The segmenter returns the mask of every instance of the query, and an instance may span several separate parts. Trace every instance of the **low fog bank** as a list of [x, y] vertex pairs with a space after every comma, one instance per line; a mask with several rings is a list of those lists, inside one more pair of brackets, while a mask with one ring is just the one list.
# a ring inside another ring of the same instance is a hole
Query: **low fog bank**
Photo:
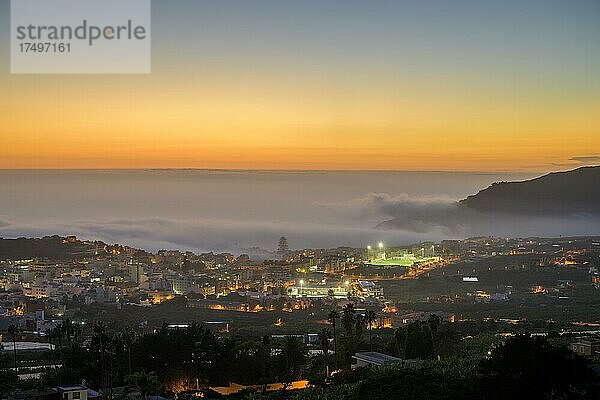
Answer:
[[297, 172], [191, 171], [3, 171], [0, 176], [0, 236], [8, 238], [74, 234], [83, 239], [125, 244], [149, 250], [176, 249], [196, 251], [228, 251], [238, 254], [253, 246], [274, 251], [280, 236], [288, 237], [291, 248], [327, 248], [341, 246], [361, 247], [381, 241], [394, 245], [479, 235], [520, 236], [547, 236], [600, 234], [600, 222], [597, 216], [530, 217], [483, 214], [459, 207], [457, 201], [497, 181], [523, 179], [531, 176], [511, 174], [392, 172]]
[[[126, 244], [152, 251], [163, 249], [178, 249], [198, 252], [215, 251], [227, 251], [239, 254], [252, 247], [260, 247], [267, 250], [275, 250], [279, 236], [286, 235], [292, 248], [325, 248], [341, 246], [361, 247], [382, 240], [390, 245], [409, 244], [422, 241], [464, 238], [483, 235], [521, 237], [532, 236], [555, 237], [559, 236], [596, 235], [600, 234], [600, 217], [587, 215], [535, 217], [478, 212], [459, 205], [456, 200], [444, 195], [411, 196], [407, 194], [393, 195], [386, 193], [373, 193], [345, 201], [313, 203], [311, 208], [305, 208], [302, 213], [291, 214], [286, 219], [278, 215], [271, 218], [248, 216], [244, 219], [209, 218], [137, 217], [123, 218], [82, 218], [59, 221], [46, 220], [33, 223], [23, 223], [0, 215], [0, 237], [36, 237], [53, 234], [66, 235], [74, 234], [84, 239]], [[320, 220], [314, 216], [328, 215]]]
[[61, 223], [20, 224], [6, 220], [0, 220], [0, 236], [13, 238], [20, 237], [37, 237], [54, 234], [63, 235], [76, 235], [80, 238], [90, 240], [101, 240], [107, 243], [120, 243], [152, 251], [163, 249], [189, 250], [194, 252], [225, 251], [241, 254], [253, 246], [268, 250], [274, 250], [281, 235], [288, 237], [291, 248], [328, 248], [340, 246], [350, 246], [361, 247], [367, 244], [382, 240], [388, 243], [407, 243], [443, 238], [443, 234], [432, 231], [423, 234], [401, 230], [383, 230], [370, 227], [351, 227], [342, 225], [290, 222], [248, 222], [217, 220], [213, 221], [192, 219], [180, 220], [164, 218], [145, 218], [141, 219], [112, 219], [79, 221]]
[[529, 215], [514, 213], [477, 211], [464, 206], [457, 202], [446, 199], [426, 199], [418, 203], [411, 201], [406, 201], [402, 198], [396, 199], [383, 195], [371, 195], [373, 207], [379, 205], [379, 210], [390, 218], [375, 226], [379, 229], [427, 234], [431, 232], [451, 237], [495, 236], [524, 237], [534, 236], [545, 237], [571, 236], [582, 235], [598, 235], [600, 231], [600, 214]]
[[530, 216], [518, 214], [496, 213], [492, 212], [486, 213], [465, 209], [456, 205], [443, 212], [428, 213], [424, 212], [395, 218], [383, 222], [376, 227], [385, 230], [411, 232], [423, 234], [430, 232], [439, 232], [448, 237], [458, 237], [463, 238], [476, 236], [525, 237], [535, 236], [542, 237], [576, 236], [581, 235], [600, 235], [600, 216], [594, 215], [538, 216]]

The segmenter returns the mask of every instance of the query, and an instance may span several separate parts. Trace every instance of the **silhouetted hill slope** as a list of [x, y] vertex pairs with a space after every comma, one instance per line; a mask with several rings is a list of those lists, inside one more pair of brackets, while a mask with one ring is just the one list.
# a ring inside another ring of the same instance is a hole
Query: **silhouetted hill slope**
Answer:
[[483, 235], [520, 236], [596, 235], [600, 230], [600, 167], [585, 167], [570, 171], [548, 174], [535, 179], [519, 182], [508, 182], [496, 183], [465, 199], [436, 208], [424, 207], [412, 209], [407, 213], [396, 212], [392, 219], [380, 223], [376, 228], [396, 230], [397, 229], [426, 234], [433, 233], [449, 236], [464, 237]]
[[584, 167], [564, 172], [551, 173], [535, 179], [519, 182], [507, 182], [495, 183], [475, 195], [470, 196], [459, 202], [460, 206], [483, 212], [494, 212], [536, 215], [600, 214], [600, 166]]

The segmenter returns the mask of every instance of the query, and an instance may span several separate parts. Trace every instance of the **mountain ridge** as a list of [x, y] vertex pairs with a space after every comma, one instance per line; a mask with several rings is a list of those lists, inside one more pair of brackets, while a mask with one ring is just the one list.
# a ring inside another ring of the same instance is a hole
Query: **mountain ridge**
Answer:
[[469, 196], [458, 202], [459, 206], [483, 212], [493, 212], [538, 215], [593, 214], [600, 214], [600, 166], [589, 166], [567, 171], [550, 173], [530, 180], [510, 182], [501, 182], [495, 183], [473, 195]]
[[479, 235], [494, 236], [532, 236], [585, 235], [598, 234], [600, 230], [600, 165], [561, 172], [551, 173], [533, 179], [516, 182], [501, 182], [495, 183], [462, 200], [446, 204], [435, 209], [424, 207], [407, 211], [396, 211], [391, 218], [380, 223], [374, 228], [388, 230], [401, 230], [423, 234], [436, 233], [450, 237], [466, 237]]

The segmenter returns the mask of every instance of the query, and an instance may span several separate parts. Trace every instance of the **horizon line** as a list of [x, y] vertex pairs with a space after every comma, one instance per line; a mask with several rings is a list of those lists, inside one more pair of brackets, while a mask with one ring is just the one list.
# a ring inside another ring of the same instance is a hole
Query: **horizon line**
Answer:
[[292, 173], [315, 173], [332, 172], [336, 173], [353, 172], [366, 172], [397, 173], [401, 172], [414, 173], [434, 173], [485, 174], [534, 174], [539, 173], [544, 174], [569, 171], [585, 167], [594, 167], [599, 165], [573, 165], [572, 168], [562, 169], [526, 170], [527, 169], [515, 170], [470, 170], [402, 169], [303, 169], [287, 168], [283, 169], [271, 168], [217, 168], [195, 167], [166, 167], [162, 168], [158, 167], [114, 167], [104, 168], [100, 167], [96, 168], [0, 168], [1, 172], [10, 171], [28, 171], [32, 172], [39, 171], [63, 171], [67, 172], [82, 171], [104, 171], [108, 172], [129, 171], [195, 171], [218, 172], [269, 172]]

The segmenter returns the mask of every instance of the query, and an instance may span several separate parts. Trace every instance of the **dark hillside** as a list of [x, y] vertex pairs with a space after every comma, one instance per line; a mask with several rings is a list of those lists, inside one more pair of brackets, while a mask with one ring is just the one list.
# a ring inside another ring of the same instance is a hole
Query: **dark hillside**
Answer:
[[489, 211], [537, 215], [600, 214], [600, 166], [584, 167], [570, 171], [551, 173], [535, 179], [519, 182], [503, 182], [494, 184], [474, 195], [470, 196], [458, 203], [462, 206], [479, 211]]

